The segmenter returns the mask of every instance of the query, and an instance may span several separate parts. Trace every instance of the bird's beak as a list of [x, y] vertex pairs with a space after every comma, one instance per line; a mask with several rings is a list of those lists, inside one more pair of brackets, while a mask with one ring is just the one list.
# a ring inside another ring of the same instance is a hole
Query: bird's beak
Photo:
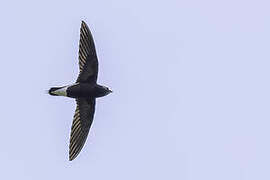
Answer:
[[109, 93], [112, 93], [114, 91], [110, 90], [109, 89]]

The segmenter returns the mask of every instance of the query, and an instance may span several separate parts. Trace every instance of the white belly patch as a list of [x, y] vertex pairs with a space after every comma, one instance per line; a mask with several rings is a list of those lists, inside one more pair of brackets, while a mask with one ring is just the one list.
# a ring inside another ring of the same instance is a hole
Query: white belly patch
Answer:
[[61, 96], [67, 96], [67, 90], [68, 86], [67, 86], [65, 87], [64, 87], [55, 91], [52, 92], [53, 94]]

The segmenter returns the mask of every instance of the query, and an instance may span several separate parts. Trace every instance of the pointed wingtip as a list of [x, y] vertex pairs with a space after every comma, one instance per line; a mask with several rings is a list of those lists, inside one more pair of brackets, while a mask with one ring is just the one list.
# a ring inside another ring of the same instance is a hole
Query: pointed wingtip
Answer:
[[90, 31], [88, 26], [84, 20], [82, 20], [81, 23], [81, 28], [85, 28], [89, 30]]
[[80, 153], [72, 153], [70, 150], [69, 155], [69, 161], [73, 161], [78, 155]]
[[81, 20], [81, 24], [83, 25], [87, 25], [86, 24], [84, 20]]
[[69, 161], [73, 161], [77, 156], [79, 154], [75, 155], [70, 155], [69, 157]]
[[75, 159], [75, 157], [70, 154], [69, 155], [69, 161], [71, 161]]

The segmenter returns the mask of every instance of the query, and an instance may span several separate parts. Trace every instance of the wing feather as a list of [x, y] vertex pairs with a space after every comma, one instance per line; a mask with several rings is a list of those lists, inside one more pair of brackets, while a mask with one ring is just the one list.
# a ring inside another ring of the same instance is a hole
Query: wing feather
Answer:
[[79, 52], [79, 67], [80, 73], [78, 78], [76, 82], [81, 82], [96, 83], [98, 72], [98, 59], [97, 59], [95, 47], [93, 38], [89, 29], [87, 25], [83, 20], [82, 22], [80, 32]]
[[93, 120], [95, 109], [95, 99], [91, 99], [79, 98], [80, 99], [76, 99], [77, 105], [73, 119], [73, 120], [70, 137], [69, 154], [69, 159], [70, 161], [76, 158], [77, 156], [80, 152], [86, 140]]

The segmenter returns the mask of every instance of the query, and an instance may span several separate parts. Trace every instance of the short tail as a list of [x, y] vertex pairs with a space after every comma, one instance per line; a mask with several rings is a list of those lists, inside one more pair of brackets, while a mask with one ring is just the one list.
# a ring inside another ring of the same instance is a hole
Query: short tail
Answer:
[[53, 92], [59, 89], [61, 89], [61, 87], [53, 87], [48, 90], [48, 94], [52, 95], [53, 96], [59, 96], [57, 94], [53, 94]]

